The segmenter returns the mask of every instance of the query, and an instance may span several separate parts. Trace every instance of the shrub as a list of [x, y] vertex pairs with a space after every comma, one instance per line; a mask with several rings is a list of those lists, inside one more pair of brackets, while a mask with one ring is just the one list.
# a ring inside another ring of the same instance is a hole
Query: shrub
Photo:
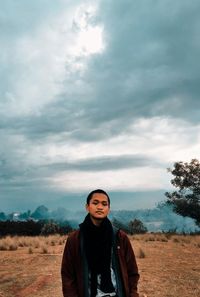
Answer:
[[140, 247], [137, 253], [137, 257], [142, 259], [143, 258], [147, 257], [146, 256], [144, 252]]
[[18, 249], [18, 248], [17, 244], [13, 243], [12, 242], [9, 246], [9, 250], [12, 251], [14, 251]]
[[43, 254], [47, 254], [48, 252], [48, 248], [45, 246], [44, 245], [41, 249], [41, 253]]
[[31, 254], [33, 253], [33, 249], [30, 247], [29, 246], [28, 253]]
[[138, 219], [134, 219], [134, 220], [129, 222], [129, 228], [130, 234], [143, 234], [147, 232], [148, 231], [147, 229], [144, 225], [142, 221]]
[[42, 235], [46, 236], [52, 234], [57, 234], [59, 231], [59, 227], [55, 222], [51, 221], [47, 223], [42, 227], [41, 234]]
[[145, 241], [155, 241], [155, 237], [154, 236], [150, 236], [146, 238]]
[[6, 245], [5, 241], [1, 241], [0, 244], [0, 250], [2, 251], [6, 251], [7, 249], [7, 243]]

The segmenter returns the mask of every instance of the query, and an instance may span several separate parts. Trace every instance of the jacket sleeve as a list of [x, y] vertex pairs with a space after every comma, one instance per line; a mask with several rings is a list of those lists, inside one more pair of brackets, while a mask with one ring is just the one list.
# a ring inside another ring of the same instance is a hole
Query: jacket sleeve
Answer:
[[78, 297], [77, 286], [76, 275], [75, 266], [74, 259], [75, 261], [75, 256], [73, 253], [73, 237], [68, 237], [64, 250], [63, 255], [61, 267], [62, 286], [63, 296], [66, 297]]
[[138, 267], [136, 262], [136, 258], [128, 236], [124, 233], [124, 241], [123, 239], [124, 245], [125, 258], [127, 269], [128, 279], [129, 293], [129, 297], [139, 297], [139, 295], [137, 289], [138, 282], [139, 278]]

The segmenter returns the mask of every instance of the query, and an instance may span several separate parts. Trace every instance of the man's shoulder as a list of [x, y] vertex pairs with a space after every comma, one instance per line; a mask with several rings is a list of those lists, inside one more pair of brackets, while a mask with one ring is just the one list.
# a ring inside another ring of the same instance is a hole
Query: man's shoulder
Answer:
[[116, 234], [117, 237], [120, 242], [125, 242], [129, 241], [129, 237], [128, 236], [123, 230], [119, 229], [118, 230]]
[[68, 236], [68, 240], [71, 241], [78, 240], [80, 232], [80, 229], [76, 229], [78, 230], [75, 230], [69, 233]]
[[113, 229], [115, 234], [120, 238], [123, 238], [128, 237], [126, 233], [122, 230], [114, 227]]

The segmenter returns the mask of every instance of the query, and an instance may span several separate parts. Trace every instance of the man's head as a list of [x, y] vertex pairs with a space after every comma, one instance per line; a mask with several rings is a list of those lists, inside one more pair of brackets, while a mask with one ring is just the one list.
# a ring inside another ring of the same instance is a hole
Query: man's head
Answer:
[[86, 202], [88, 206], [90, 202], [90, 201], [92, 198], [94, 194], [101, 194], [107, 196], [107, 200], [110, 207], [110, 200], [109, 196], [104, 190], [100, 189], [97, 189], [92, 191], [88, 194]]
[[98, 189], [89, 193], [86, 204], [86, 209], [89, 213], [93, 221], [94, 220], [101, 220], [105, 218], [106, 218], [109, 213], [110, 209], [110, 199], [107, 193], [104, 191], [100, 189]]

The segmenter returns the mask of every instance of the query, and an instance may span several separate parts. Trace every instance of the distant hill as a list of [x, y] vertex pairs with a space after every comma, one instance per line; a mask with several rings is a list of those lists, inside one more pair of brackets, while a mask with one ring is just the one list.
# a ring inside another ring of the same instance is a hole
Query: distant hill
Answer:
[[[149, 232], [166, 232], [173, 231], [179, 233], [183, 233], [200, 232], [200, 230], [192, 219], [187, 217], [183, 217], [174, 213], [170, 207], [163, 204], [159, 204], [156, 208], [152, 209], [146, 209], [130, 211], [128, 210], [112, 211], [109, 216], [110, 220], [116, 219], [124, 224], [128, 224], [131, 220], [137, 219], [141, 220], [147, 228]], [[46, 206], [40, 205], [32, 212], [29, 210], [23, 213], [15, 212], [10, 214], [6, 214], [3, 212], [0, 213], [0, 221], [11, 220], [18, 221], [33, 220], [54, 220], [58, 222], [68, 221], [74, 228], [78, 227], [78, 224], [82, 222], [86, 214], [85, 211], [73, 212], [64, 208], [59, 208], [50, 211]]]

